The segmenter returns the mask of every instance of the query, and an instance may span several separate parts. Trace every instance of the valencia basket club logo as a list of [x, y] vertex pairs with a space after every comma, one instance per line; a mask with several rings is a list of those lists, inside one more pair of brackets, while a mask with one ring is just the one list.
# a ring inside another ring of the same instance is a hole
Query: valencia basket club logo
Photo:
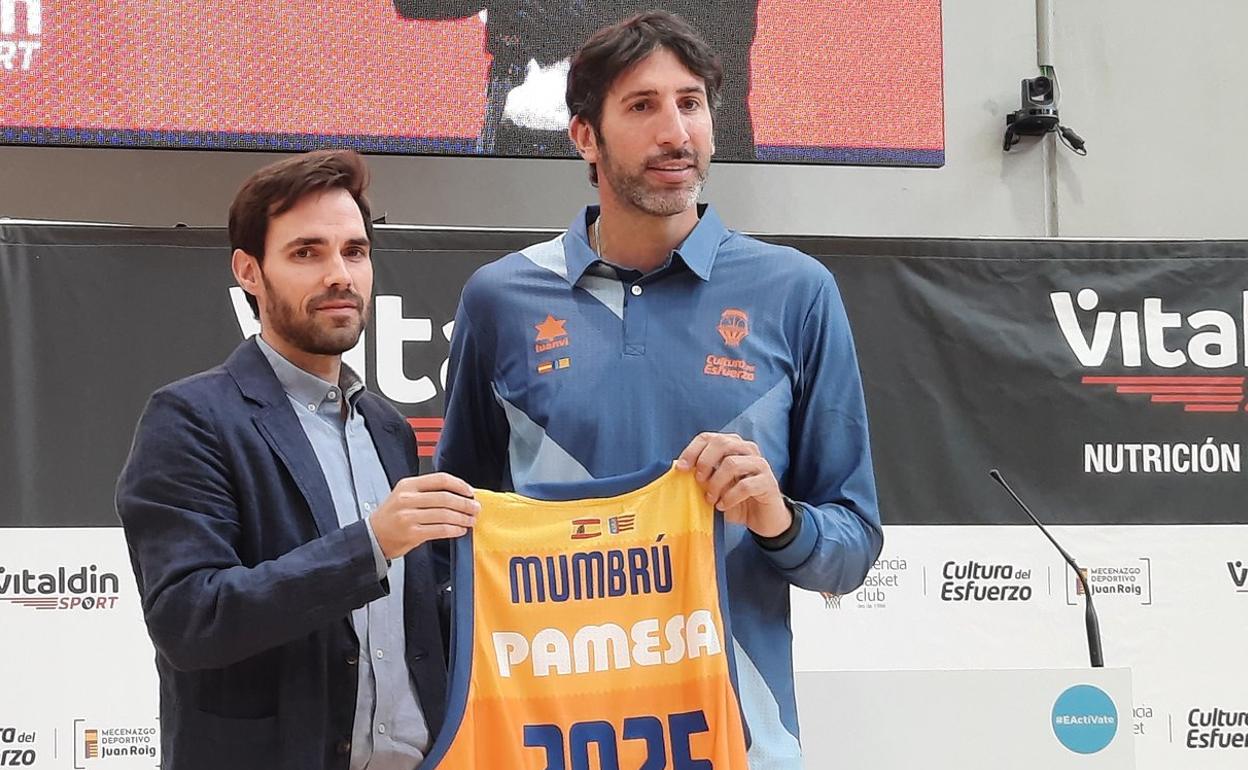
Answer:
[[749, 317], [745, 311], [734, 308], [729, 308], [724, 310], [717, 326], [718, 331], [726, 345], [733, 348], [739, 347], [749, 333]]
[[[722, 377], [740, 381], [751, 382], [755, 380], [756, 366], [750, 363], [739, 353], [735, 352], [727, 355], [710, 354], [706, 357], [703, 374]], [[749, 317], [745, 311], [737, 308], [727, 308], [722, 313], [716, 328], [726, 346], [734, 349], [739, 348], [750, 332]]]

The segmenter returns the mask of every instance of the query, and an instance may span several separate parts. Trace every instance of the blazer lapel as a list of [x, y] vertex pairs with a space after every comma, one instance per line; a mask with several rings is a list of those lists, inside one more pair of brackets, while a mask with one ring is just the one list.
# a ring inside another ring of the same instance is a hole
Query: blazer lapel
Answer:
[[404, 441], [399, 431], [410, 430], [407, 424], [390, 416], [378, 405], [374, 402], [370, 394], [364, 392], [358, 401], [358, 407], [364, 418], [380, 460], [392, 487], [401, 479], [414, 475], [416, 459], [411, 453], [414, 447], [409, 448], [409, 442]]
[[252, 419], [261, 434], [291, 475], [307, 503], [319, 533], [325, 535], [340, 528], [332, 497], [319, 462], [311, 445], [269, 363], [253, 339], [249, 339], [237, 348], [224, 364], [238, 384], [244, 396], [260, 406]]
[[340, 524], [324, 474], [307, 437], [289, 405], [275, 406], [267, 408], [252, 418], [267, 442], [289, 471], [307, 502], [319, 533], [325, 535], [340, 528]]

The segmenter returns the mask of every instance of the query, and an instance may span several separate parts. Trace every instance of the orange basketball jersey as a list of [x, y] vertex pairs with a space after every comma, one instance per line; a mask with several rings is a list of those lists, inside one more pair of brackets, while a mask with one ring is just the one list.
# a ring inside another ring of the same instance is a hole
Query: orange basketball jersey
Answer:
[[746, 737], [735, 687], [722, 550], [722, 520], [706, 502], [692, 474], [668, 468], [657, 479], [633, 489], [664, 468], [616, 479], [533, 489], [544, 500], [491, 492], [476, 493], [482, 508], [472, 532], [454, 543], [455, 606], [447, 721], [429, 754], [426, 767], [448, 770], [746, 770]]

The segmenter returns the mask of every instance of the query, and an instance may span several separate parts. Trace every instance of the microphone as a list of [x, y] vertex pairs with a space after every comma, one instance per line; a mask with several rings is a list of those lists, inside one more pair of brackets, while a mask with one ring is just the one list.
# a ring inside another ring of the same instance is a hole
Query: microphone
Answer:
[[991, 469], [988, 474], [1003, 487], [1064, 558], [1073, 570], [1082, 587], [1085, 598], [1085, 618], [1091, 667], [1104, 667], [1098, 619], [1093, 605], [1092, 592], [1084, 574], [1071, 555], [1062, 548], [1045, 527], [1009, 485], [997, 469]]

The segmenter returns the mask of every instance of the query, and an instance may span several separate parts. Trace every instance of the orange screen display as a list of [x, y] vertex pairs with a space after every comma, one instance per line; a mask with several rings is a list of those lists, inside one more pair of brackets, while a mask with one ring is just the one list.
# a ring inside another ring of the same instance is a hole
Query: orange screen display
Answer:
[[398, 0], [329, 3], [322, 0], [103, 0], [86, 4], [49, 0], [0, 0], [0, 142], [19, 144], [276, 149], [349, 146], [372, 152], [532, 156], [569, 154], [562, 91], [569, 56], [591, 31], [636, 11], [655, 6], [681, 13], [719, 51], [725, 66], [724, 98], [717, 120], [719, 159], [911, 165], [943, 164], [942, 46], [940, 0], [650, 2]]

